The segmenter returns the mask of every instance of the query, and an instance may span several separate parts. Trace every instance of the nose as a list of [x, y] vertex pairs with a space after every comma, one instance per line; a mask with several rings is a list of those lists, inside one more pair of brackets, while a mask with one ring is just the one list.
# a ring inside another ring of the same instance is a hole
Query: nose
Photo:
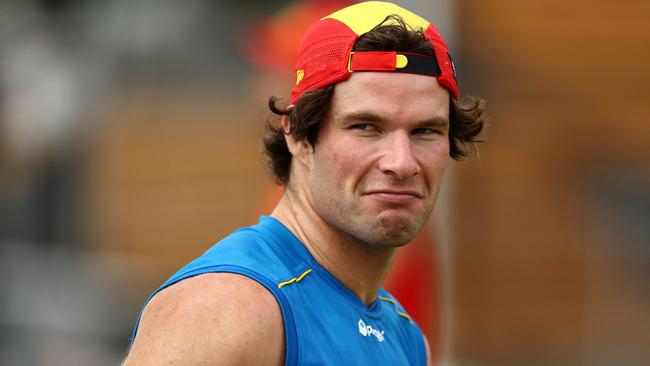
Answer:
[[386, 143], [385, 150], [379, 162], [379, 169], [384, 173], [392, 176], [397, 179], [402, 180], [410, 178], [416, 175], [420, 172], [420, 167], [414, 156], [412, 149], [412, 142], [409, 135], [404, 131], [399, 131], [392, 134], [386, 138]]

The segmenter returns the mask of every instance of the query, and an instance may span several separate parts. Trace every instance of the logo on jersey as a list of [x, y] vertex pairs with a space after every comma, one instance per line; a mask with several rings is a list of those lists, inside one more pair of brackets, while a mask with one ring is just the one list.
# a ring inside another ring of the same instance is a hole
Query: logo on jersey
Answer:
[[372, 327], [373, 326], [366, 324], [363, 320], [359, 319], [358, 326], [360, 334], [366, 337], [374, 336], [379, 342], [383, 342], [385, 338], [384, 337], [384, 332], [382, 329], [381, 331]]

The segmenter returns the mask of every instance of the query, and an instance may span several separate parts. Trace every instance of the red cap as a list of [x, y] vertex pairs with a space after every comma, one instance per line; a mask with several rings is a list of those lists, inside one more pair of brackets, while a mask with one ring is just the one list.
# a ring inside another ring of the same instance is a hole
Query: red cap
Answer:
[[[296, 66], [296, 82], [291, 93], [291, 103], [294, 104], [305, 91], [316, 89], [348, 79], [353, 71], [390, 71], [416, 73], [436, 77], [440, 85], [449, 91], [453, 99], [459, 99], [454, 67], [448, 52], [448, 46], [433, 24], [415, 14], [392, 3], [376, 1], [369, 1], [350, 6], [337, 11], [321, 19], [312, 25], [303, 38], [299, 48], [299, 54]], [[388, 15], [400, 15], [408, 25], [415, 30], [423, 29], [425, 37], [431, 42], [436, 58], [411, 53], [375, 51], [363, 52], [352, 52], [353, 47], [358, 38], [384, 21]]]

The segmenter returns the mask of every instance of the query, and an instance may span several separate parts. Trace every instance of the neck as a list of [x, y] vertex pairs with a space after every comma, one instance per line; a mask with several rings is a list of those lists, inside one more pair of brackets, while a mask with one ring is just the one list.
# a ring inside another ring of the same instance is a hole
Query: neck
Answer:
[[300, 192], [287, 188], [280, 202], [271, 215], [285, 225], [305, 246], [318, 263], [354, 293], [366, 304], [370, 305], [375, 299], [389, 271], [395, 252], [395, 248], [376, 248], [353, 238], [331, 226], [319, 216], [316, 210]]

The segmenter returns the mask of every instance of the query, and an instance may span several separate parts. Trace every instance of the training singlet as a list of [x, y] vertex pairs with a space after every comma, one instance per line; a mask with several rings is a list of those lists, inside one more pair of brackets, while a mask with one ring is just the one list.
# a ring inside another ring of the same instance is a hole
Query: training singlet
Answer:
[[[372, 306], [367, 306], [350, 290], [316, 262], [309, 252], [295, 236], [281, 223], [272, 217], [262, 216], [257, 225], [240, 229], [231, 234], [177, 272], [150, 296], [147, 302], [159, 291], [184, 279], [205, 273], [226, 272], [241, 274], [258, 282], [273, 294], [280, 306], [284, 322], [286, 350], [285, 365], [426, 365], [426, 352], [423, 335], [417, 325], [394, 298], [382, 288]], [[141, 312], [132, 335], [132, 343], [136, 335]]]

